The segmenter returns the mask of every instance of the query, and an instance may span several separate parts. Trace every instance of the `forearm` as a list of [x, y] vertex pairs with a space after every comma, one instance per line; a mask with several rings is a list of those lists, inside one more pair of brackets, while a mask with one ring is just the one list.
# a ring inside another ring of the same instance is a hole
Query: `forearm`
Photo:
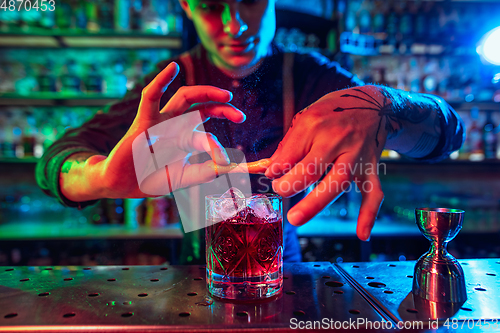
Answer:
[[106, 197], [106, 193], [101, 176], [101, 166], [106, 157], [102, 155], [97, 155], [93, 153], [86, 152], [74, 154], [68, 157], [63, 164], [59, 176], [59, 183], [62, 195], [69, 200], [76, 202], [82, 202], [100, 199]]
[[[362, 87], [349, 89], [352, 93], [344, 94], [340, 97], [346, 97], [357, 104], [357, 109], [366, 109], [378, 111], [380, 119], [378, 133], [386, 132], [385, 148], [391, 149], [412, 158], [418, 159], [423, 158], [431, 160], [439, 160], [445, 158], [451, 152], [460, 148], [464, 139], [464, 127], [460, 118], [452, 108], [443, 100], [437, 96], [408, 92], [394, 89], [383, 86], [368, 85]], [[382, 141], [378, 136], [377, 140]]]
[[385, 147], [393, 150], [412, 158], [421, 158], [430, 155], [438, 144], [442, 135], [442, 131], [440, 119], [450, 106], [440, 98], [436, 96], [415, 93], [384, 87], [379, 87], [384, 98], [385, 102], [390, 110], [391, 116], [387, 117], [385, 125], [388, 135]]

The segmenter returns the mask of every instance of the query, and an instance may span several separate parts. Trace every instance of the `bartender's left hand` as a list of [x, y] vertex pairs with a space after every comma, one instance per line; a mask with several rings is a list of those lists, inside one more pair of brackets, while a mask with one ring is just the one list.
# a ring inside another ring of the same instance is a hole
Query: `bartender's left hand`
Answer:
[[311, 192], [288, 212], [288, 219], [291, 224], [298, 226], [303, 225], [341, 195], [345, 190], [354, 190], [353, 181], [362, 193], [362, 200], [357, 227], [357, 235], [362, 240], [368, 240], [376, 218], [384, 197], [381, 187], [377, 165], [387, 137], [386, 120], [380, 111], [388, 102], [375, 86], [364, 86], [329, 93], [307, 108], [298, 113], [294, 118], [291, 126], [278, 148], [271, 158], [272, 162], [264, 175], [272, 179], [274, 191], [284, 197], [290, 197], [306, 189], [320, 179], [329, 166], [333, 166]]

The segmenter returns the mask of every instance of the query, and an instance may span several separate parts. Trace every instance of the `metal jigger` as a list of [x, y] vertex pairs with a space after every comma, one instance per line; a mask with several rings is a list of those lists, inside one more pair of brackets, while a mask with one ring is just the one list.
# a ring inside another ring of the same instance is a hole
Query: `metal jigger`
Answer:
[[415, 210], [416, 216], [416, 222], [420, 230], [427, 239], [431, 242], [431, 246], [428, 252], [419, 258], [415, 266], [412, 291], [414, 295], [418, 296], [425, 300], [440, 303], [462, 303], [466, 301], [467, 297], [465, 285], [465, 281], [463, 269], [457, 260], [451, 255], [446, 250], [447, 243], [453, 239], [458, 233], [462, 227], [464, 210], [441, 208], [418, 208]]

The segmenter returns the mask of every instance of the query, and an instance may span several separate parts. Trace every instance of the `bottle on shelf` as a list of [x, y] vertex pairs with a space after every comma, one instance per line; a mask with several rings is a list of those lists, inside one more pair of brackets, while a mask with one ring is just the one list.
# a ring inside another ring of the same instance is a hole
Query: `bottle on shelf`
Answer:
[[168, 33], [168, 28], [165, 19], [161, 17], [157, 7], [156, 8], [157, 1], [147, 0], [143, 0], [143, 7], [141, 12], [142, 30], [144, 33], [158, 34], [160, 35]]
[[28, 95], [34, 92], [38, 91], [38, 83], [35, 77], [33, 66], [29, 64], [27, 65], [21, 64], [19, 68], [19, 73], [21, 77], [15, 82], [16, 92], [21, 95]]
[[99, 1], [98, 14], [98, 20], [100, 28], [106, 30], [113, 30], [114, 28], [114, 5], [113, 0], [106, 0], [102, 1], [103, 0]]
[[67, 95], [76, 95], [81, 94], [81, 87], [82, 83], [80, 78], [76, 74], [76, 62], [72, 59], [68, 59], [63, 69], [63, 73], [60, 78], [61, 89], [61, 93]]
[[54, 63], [49, 59], [44, 66], [43, 64], [40, 69], [40, 74], [38, 77], [38, 81], [39, 91], [45, 93], [50, 93], [57, 92], [57, 81], [56, 77], [53, 73], [54, 69]]
[[403, 8], [400, 20], [399, 30], [402, 38], [401, 42], [405, 45], [407, 50], [413, 44], [414, 40], [414, 22], [416, 11], [416, 6], [412, 3], [408, 3], [405, 8]]
[[484, 155], [485, 159], [496, 159], [497, 149], [498, 147], [497, 128], [492, 119], [492, 112], [487, 112], [487, 118], [482, 130], [482, 143], [484, 151]]
[[361, 34], [368, 34], [372, 33], [372, 16], [371, 16], [373, 5], [372, 1], [363, 1], [360, 8], [358, 18], [359, 16], [359, 30]]
[[122, 32], [126, 32], [130, 30], [130, 12], [131, 0], [115, 0], [114, 15], [114, 27], [116, 31]]
[[86, 30], [88, 21], [87, 19], [86, 6], [84, 1], [80, 0], [80, 1], [76, 2], [73, 10], [75, 23], [76, 28], [80, 30]]
[[88, 93], [103, 93], [103, 77], [100, 72], [97, 64], [90, 64], [89, 67], [88, 74], [85, 79], [85, 84], [87, 94]]
[[473, 107], [470, 112], [471, 114], [471, 124], [468, 130], [467, 137], [469, 141], [469, 147], [470, 151], [466, 152], [468, 155], [469, 160], [474, 161], [480, 161], [484, 159], [484, 152], [482, 138], [482, 130], [479, 124], [479, 110], [477, 107]]
[[386, 19], [388, 7], [388, 2], [386, 1], [379, 0], [375, 0], [374, 6], [372, 6], [372, 18], [373, 32], [376, 34], [385, 34], [386, 30]]
[[391, 6], [388, 13], [386, 20], [386, 25], [387, 41], [389, 45], [395, 46], [399, 43], [400, 39], [399, 29], [400, 27], [400, 18], [401, 13], [400, 10], [400, 6], [396, 3]]
[[114, 62], [113, 68], [108, 69], [107, 73], [105, 77], [105, 93], [110, 96], [122, 96], [126, 93], [127, 89], [127, 85], [128, 79], [124, 73], [125, 69], [124, 65], [125, 61], [118, 60]]
[[40, 26], [45, 29], [53, 29], [56, 24], [56, 16], [55, 11], [52, 11], [48, 10], [46, 11], [41, 11]]
[[137, 31], [141, 31], [143, 27], [142, 17], [141, 13], [143, 9], [143, 1], [141, 0], [131, 0], [132, 2], [130, 9], [130, 20], [131, 30]]
[[182, 30], [183, 23], [182, 14], [182, 10], [178, 1], [172, 0], [168, 0], [167, 13], [166, 20], [168, 29], [166, 30], [170, 33], [180, 33]]
[[59, 30], [67, 30], [71, 29], [74, 25], [73, 20], [74, 22], [73, 10], [71, 6], [68, 1], [61, 1], [56, 5], [58, 6], [57, 10], [53, 11], [55, 12], [55, 21], [56, 25]]
[[24, 112], [24, 120], [23, 124], [21, 142], [23, 149], [23, 157], [32, 157], [35, 155], [36, 135], [36, 125], [34, 115], [30, 112]]
[[[99, 22], [99, 12], [98, 2], [95, 0], [86, 0], [85, 3], [85, 11], [87, 19], [87, 30], [91, 32], [97, 32], [101, 29]], [[100, 0], [99, 4], [102, 5], [101, 1]]]

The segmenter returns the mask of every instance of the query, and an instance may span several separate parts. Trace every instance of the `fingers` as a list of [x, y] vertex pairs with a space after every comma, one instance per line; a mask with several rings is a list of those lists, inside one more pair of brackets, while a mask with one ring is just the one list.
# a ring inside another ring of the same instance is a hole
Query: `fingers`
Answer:
[[359, 239], [365, 241], [369, 240], [371, 233], [374, 224], [384, 198], [380, 182], [379, 176], [375, 174], [358, 179], [362, 181], [357, 182], [357, 185], [362, 194], [362, 201], [358, 218], [357, 228], [356, 232]]
[[209, 118], [226, 119], [236, 123], [243, 123], [246, 119], [246, 115], [242, 111], [230, 104], [226, 103], [209, 102], [207, 103], [200, 103], [192, 105], [186, 112], [197, 110], [201, 111], [202, 117], [204, 122], [208, 120]]
[[335, 158], [329, 154], [325, 154], [328, 150], [321, 148], [320, 149], [318, 144], [317, 146], [313, 146], [312, 150], [306, 155], [306, 157], [299, 162], [289, 171], [281, 177], [273, 181], [273, 187], [277, 189], [280, 195], [284, 197], [290, 197], [301, 192], [319, 180], [321, 177], [327, 170], [331, 163], [327, 163], [327, 161], [331, 161]]
[[294, 165], [305, 157], [308, 151], [309, 142], [304, 139], [303, 133], [299, 134], [298, 131], [296, 134], [292, 134], [281, 142], [277, 151], [271, 158], [272, 162], [269, 166], [265, 174], [269, 178], [273, 179], [281, 176], [290, 170]]
[[178, 90], [159, 113], [166, 113], [174, 117], [183, 113], [189, 109], [193, 104], [200, 103], [214, 102], [227, 103], [232, 100], [232, 93], [229, 91], [215, 87], [206, 85], [199, 85], [195, 86], [184, 86], [178, 89]]
[[329, 171], [325, 177], [312, 191], [309, 195], [308, 195], [292, 208], [290, 210], [287, 216], [290, 223], [296, 226], [302, 225], [311, 219], [325, 208], [329, 204], [337, 199], [345, 190], [349, 188], [352, 178], [351, 173], [346, 171], [345, 168], [337, 167], [337, 165], [351, 165], [355, 159], [343, 153], [337, 160], [334, 167]]
[[216, 136], [211, 133], [198, 131], [193, 131], [192, 140], [191, 145], [194, 150], [203, 151], [207, 152], [211, 157], [214, 162], [218, 165], [229, 165], [230, 161], [225, 148], [221, 145]]
[[236, 163], [232, 163], [228, 165], [222, 166], [218, 165], [214, 165], [214, 170], [217, 170], [218, 174], [233, 173], [243, 173], [260, 174], [264, 174], [264, 173], [271, 161], [270, 159], [262, 159], [257, 161], [246, 163], [242, 163], [238, 164]]
[[171, 62], [168, 66], [157, 75], [143, 90], [140, 104], [138, 114], [141, 117], [152, 117], [158, 113], [160, 100], [163, 94], [168, 87], [175, 78], [179, 72], [179, 67], [177, 63]]

